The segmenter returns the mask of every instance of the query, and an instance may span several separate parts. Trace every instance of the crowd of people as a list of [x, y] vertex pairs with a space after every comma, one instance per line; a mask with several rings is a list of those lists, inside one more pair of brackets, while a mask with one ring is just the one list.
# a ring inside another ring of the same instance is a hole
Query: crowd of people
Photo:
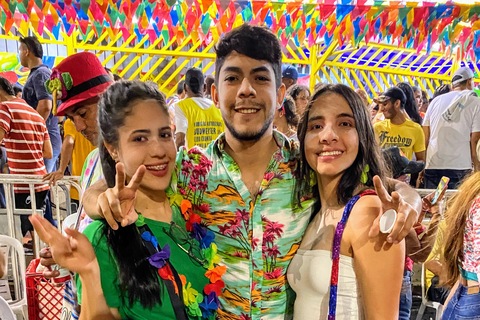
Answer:
[[[49, 248], [41, 251], [45, 277], [59, 276], [51, 266], [57, 263], [75, 274], [74, 280], [66, 282], [64, 308], [71, 319], [409, 319], [412, 306], [411, 274], [414, 262], [425, 263], [437, 277], [430, 290], [445, 289], [441, 295], [445, 319], [480, 318], [478, 273], [480, 269], [478, 232], [480, 184], [478, 150], [480, 134], [480, 99], [472, 92], [474, 74], [467, 66], [456, 70], [450, 86], [439, 87], [431, 101], [420, 89], [401, 82], [372, 99], [364, 92], [341, 84], [318, 84], [313, 92], [298, 83], [299, 73], [293, 65], [282, 66], [282, 51], [278, 39], [267, 28], [244, 25], [225, 34], [216, 45], [215, 76], [206, 76], [197, 68], [188, 68], [173, 97], [166, 98], [153, 83], [122, 80], [116, 81], [93, 53], [83, 52], [67, 57], [51, 70], [41, 64], [41, 46], [34, 37], [21, 38], [20, 59], [32, 71], [23, 90], [24, 100], [15, 96], [11, 83], [0, 77], [0, 127], [11, 173], [25, 174], [25, 145], [29, 147], [31, 173], [43, 175], [46, 183], [36, 190], [38, 204], [48, 207], [48, 185], [62, 178], [71, 162], [71, 174], [80, 176], [83, 193], [79, 229], [67, 229], [65, 237], [52, 222], [37, 215], [21, 221], [24, 235], [33, 228]], [[436, 188], [442, 177], [450, 178], [447, 187], [458, 190], [454, 198], [445, 205], [444, 191], [420, 198], [414, 187]], [[50, 127], [60, 118], [65, 116], [63, 144], [55, 142]], [[382, 213], [393, 208], [397, 217], [389, 231], [381, 229]], [[15, 189], [17, 205], [25, 202], [20, 185]], [[48, 160], [59, 158], [51, 169]]]

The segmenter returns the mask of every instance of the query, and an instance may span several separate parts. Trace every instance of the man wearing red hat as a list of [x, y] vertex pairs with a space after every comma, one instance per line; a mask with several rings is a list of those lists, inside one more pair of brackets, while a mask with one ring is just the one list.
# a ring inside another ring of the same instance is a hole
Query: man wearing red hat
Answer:
[[[113, 81], [99, 60], [93, 53], [87, 52], [82, 52], [68, 57], [55, 67], [53, 68], [51, 77], [45, 84], [48, 90], [52, 93], [54, 100], [59, 99], [61, 102], [56, 112], [56, 116], [67, 116], [74, 124], [77, 131], [79, 132], [95, 146], [98, 146], [97, 105], [101, 95]], [[98, 147], [87, 156], [84, 163], [80, 183], [83, 191], [91, 184], [103, 177], [102, 169], [99, 159]], [[65, 295], [70, 297], [64, 300], [64, 308], [68, 308], [72, 315], [72, 319], [78, 319], [78, 314], [74, 307], [68, 302], [73, 295], [71, 283], [66, 283]], [[42, 259], [41, 264], [48, 267], [55, 263], [51, 258], [51, 254], [44, 250], [41, 254]], [[54, 277], [59, 275], [58, 271], [45, 271], [44, 275]]]
[[[87, 52], [81, 52], [65, 59], [52, 70], [52, 75], [45, 85], [52, 94], [55, 99], [62, 100], [56, 113], [57, 116], [67, 116], [75, 125], [76, 130], [79, 132], [95, 146], [98, 144], [97, 113], [97, 104], [101, 95], [112, 82], [112, 81], [99, 60], [93, 53]], [[93, 178], [99, 178], [101, 175], [101, 166], [97, 165], [98, 155], [98, 150], [95, 150], [90, 153], [85, 162], [82, 177], [82, 188], [87, 188], [86, 182], [91, 183]]]

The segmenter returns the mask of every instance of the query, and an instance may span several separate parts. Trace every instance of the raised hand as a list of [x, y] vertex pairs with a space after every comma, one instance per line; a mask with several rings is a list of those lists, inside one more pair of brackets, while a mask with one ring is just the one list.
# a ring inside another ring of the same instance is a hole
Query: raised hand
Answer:
[[82, 275], [82, 274], [86, 274], [98, 269], [98, 264], [94, 250], [89, 240], [81, 233], [73, 229], [66, 229], [67, 236], [62, 235], [60, 231], [49, 223], [48, 221], [39, 215], [35, 214], [29, 217], [29, 218], [34, 228], [38, 235], [50, 248], [51, 255], [55, 262], [67, 269]]
[[422, 199], [422, 212], [418, 220], [420, 224], [423, 220], [424, 216], [426, 213], [437, 214], [443, 215], [444, 203], [444, 201], [443, 201], [447, 188], [444, 188], [440, 194], [437, 200], [433, 205], [432, 201], [435, 195], [435, 191], [427, 195], [423, 198]]
[[135, 210], [135, 204], [136, 194], [146, 170], [145, 166], [141, 165], [136, 171], [128, 185], [125, 185], [126, 175], [123, 163], [120, 162], [116, 164], [116, 184], [113, 188], [109, 188], [104, 192], [100, 194], [98, 198], [97, 209], [100, 214], [104, 217], [111, 228], [115, 230], [118, 229], [118, 222], [120, 222], [121, 226], [126, 226], [135, 222], [139, 218]]
[[386, 239], [390, 243], [398, 243], [404, 239], [408, 234], [417, 220], [417, 212], [409, 203], [405, 202], [398, 192], [394, 192], [390, 195], [384, 186], [381, 180], [377, 175], [373, 179], [375, 190], [382, 203], [383, 212], [375, 220], [370, 230], [369, 235], [371, 237], [377, 236], [379, 232], [379, 221], [382, 214], [389, 209], [393, 209], [397, 211], [397, 218], [393, 229]]

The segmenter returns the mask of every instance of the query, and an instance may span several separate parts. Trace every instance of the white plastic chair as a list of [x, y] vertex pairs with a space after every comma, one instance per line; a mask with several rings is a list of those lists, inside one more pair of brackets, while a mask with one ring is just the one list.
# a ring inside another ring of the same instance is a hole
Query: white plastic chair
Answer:
[[[24, 320], [28, 319], [28, 312], [25, 275], [26, 271], [26, 266], [24, 249], [19, 240], [5, 235], [0, 235], [0, 245], [7, 248], [7, 253], [6, 258], [10, 263], [11, 269], [8, 274], [12, 274], [14, 284], [15, 300], [11, 300], [7, 301], [10, 307], [16, 315], [22, 315]], [[7, 261], [7, 266], [9, 265]]]
[[[5, 272], [4, 276], [0, 279], [0, 297], [1, 297], [5, 300], [11, 300], [11, 294], [8, 281], [8, 272]], [[0, 246], [0, 251], [3, 255], [5, 257], [9, 256], [7, 251], [8, 249], [5, 245], [5, 247]], [[5, 258], [4, 264], [6, 265], [2, 266], [4, 270], [8, 270], [8, 258]]]
[[441, 320], [441, 318], [443, 311], [443, 305], [438, 302], [429, 301], [427, 296], [427, 292], [428, 288], [425, 287], [425, 265], [423, 264], [422, 263], [421, 278], [421, 279], [422, 301], [417, 315], [416, 320], [422, 320], [422, 318], [426, 308], [427, 307], [435, 309], [435, 320]]
[[16, 318], [10, 306], [7, 302], [6, 300], [1, 297], [0, 298], [0, 319], [3, 320], [16, 320]]

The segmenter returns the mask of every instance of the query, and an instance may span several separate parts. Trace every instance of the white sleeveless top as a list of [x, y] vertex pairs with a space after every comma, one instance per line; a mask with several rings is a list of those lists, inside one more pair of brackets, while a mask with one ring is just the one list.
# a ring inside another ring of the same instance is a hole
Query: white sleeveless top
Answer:
[[[290, 285], [296, 293], [296, 298], [294, 308], [294, 319], [309, 320], [323, 320], [328, 318], [330, 282], [332, 263], [331, 256], [331, 252], [326, 250], [307, 250], [299, 249], [291, 262], [287, 272], [287, 278]], [[356, 277], [353, 267], [353, 258], [344, 255], [340, 255], [339, 268], [339, 275], [337, 293], [336, 320], [346, 319], [344, 320], [364, 319], [361, 295], [357, 284]]]

